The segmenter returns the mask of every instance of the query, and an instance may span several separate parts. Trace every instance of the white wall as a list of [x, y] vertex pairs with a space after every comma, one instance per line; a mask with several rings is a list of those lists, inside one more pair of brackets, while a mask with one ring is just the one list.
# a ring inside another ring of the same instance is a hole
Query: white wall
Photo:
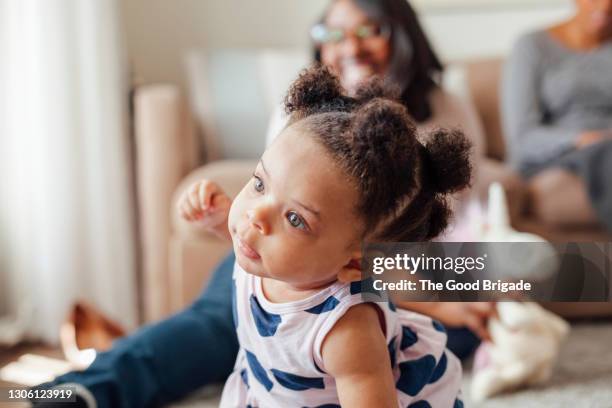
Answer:
[[[185, 85], [181, 56], [185, 50], [195, 47], [223, 48], [232, 47], [248, 48], [257, 47], [308, 47], [308, 28], [321, 14], [328, 0], [122, 0], [122, 8], [129, 53], [134, 75], [139, 81], [150, 82], [166, 81]], [[532, 7], [525, 6], [523, 1], [514, 6], [497, 7], [489, 6], [458, 8], [421, 8], [421, 15], [423, 23], [441, 57], [448, 60], [479, 56], [498, 55], [506, 53], [517, 36], [524, 31], [544, 26], [563, 18], [571, 13], [573, 0], [561, 0], [540, 2], [532, 0], [539, 5]]]
[[572, 14], [573, 7], [571, 2], [562, 3], [537, 7], [497, 8], [469, 9], [465, 11], [460, 10], [440, 12], [422, 13], [421, 18], [423, 25], [439, 54], [445, 61], [475, 57], [505, 55], [511, 48], [516, 39], [521, 33], [547, 26], [564, 19]]
[[185, 50], [195, 47], [224, 48], [281, 47], [308, 47], [309, 39], [307, 33], [310, 26], [320, 15], [328, 0], [121, 0], [129, 52], [134, 75], [147, 82], [168, 81], [184, 84], [184, 74], [181, 64], [181, 56]]

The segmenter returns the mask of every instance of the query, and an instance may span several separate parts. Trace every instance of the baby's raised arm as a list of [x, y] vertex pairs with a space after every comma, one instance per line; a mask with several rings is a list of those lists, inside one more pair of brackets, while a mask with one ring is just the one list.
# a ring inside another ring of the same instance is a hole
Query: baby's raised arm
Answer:
[[398, 404], [397, 393], [394, 382], [389, 354], [376, 307], [370, 304], [361, 304], [352, 307], [335, 325], [323, 342], [321, 351], [325, 370], [335, 378], [340, 404], [344, 407], [364, 407], [396, 408]]
[[232, 240], [228, 228], [228, 219], [229, 211], [232, 201], [223, 191], [218, 184], [209, 180], [201, 180], [191, 185], [182, 195], [177, 205], [177, 209], [183, 218], [215, 234], [223, 239]]

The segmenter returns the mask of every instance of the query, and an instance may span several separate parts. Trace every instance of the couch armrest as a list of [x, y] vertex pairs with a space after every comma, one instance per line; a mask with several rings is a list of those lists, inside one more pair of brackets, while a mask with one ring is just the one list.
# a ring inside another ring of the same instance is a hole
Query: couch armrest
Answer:
[[[228, 252], [231, 248], [231, 243], [222, 240], [216, 236], [206, 232], [181, 218], [176, 210], [172, 212], [172, 236], [170, 242], [170, 278], [169, 287], [171, 311], [176, 311], [186, 306], [197, 297], [215, 267]], [[247, 160], [222, 160], [210, 163], [191, 172], [180, 184], [176, 190], [172, 201], [174, 209], [179, 199], [182, 194], [193, 182], [204, 178], [216, 181], [230, 197], [235, 197], [248, 181], [258, 162]]]
[[186, 174], [195, 166], [197, 150], [191, 123], [185, 101], [177, 86], [156, 84], [139, 87], [134, 94], [134, 127], [136, 150], [136, 168], [139, 230], [141, 251], [143, 314], [145, 322], [156, 320], [166, 315], [169, 308], [169, 301], [166, 288], [168, 284], [168, 244], [170, 236], [170, 209], [173, 192]]

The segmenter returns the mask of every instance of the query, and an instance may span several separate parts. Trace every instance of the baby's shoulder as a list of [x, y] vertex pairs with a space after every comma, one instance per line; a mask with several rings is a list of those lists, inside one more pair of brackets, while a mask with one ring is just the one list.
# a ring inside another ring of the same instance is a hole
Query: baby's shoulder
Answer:
[[331, 371], [335, 367], [345, 367], [350, 366], [354, 363], [364, 363], [359, 359], [355, 359], [354, 356], [362, 356], [366, 353], [375, 354], [379, 351], [381, 355], [387, 352], [384, 331], [381, 325], [384, 320], [378, 307], [371, 303], [361, 303], [352, 306], [337, 320], [326, 336], [321, 347], [321, 352], [326, 368]]
[[381, 327], [381, 322], [384, 318], [380, 309], [375, 305], [371, 303], [359, 303], [349, 307], [347, 311], [340, 317], [338, 319], [330, 331], [330, 335], [336, 333], [338, 334], [336, 335], [361, 333], [372, 330], [379, 331]]

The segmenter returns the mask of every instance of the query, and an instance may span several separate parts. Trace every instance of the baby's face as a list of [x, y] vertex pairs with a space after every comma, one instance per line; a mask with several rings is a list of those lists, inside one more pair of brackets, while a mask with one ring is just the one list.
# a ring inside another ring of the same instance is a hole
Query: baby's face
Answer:
[[251, 274], [281, 280], [301, 289], [311, 289], [334, 281], [342, 268], [359, 258], [362, 223], [355, 213], [354, 206], [358, 199], [356, 187], [333, 161], [330, 155], [310, 136], [294, 125], [284, 130], [264, 153], [251, 179], [234, 200], [230, 212], [228, 225], [232, 238], [237, 261], [242, 268]]

